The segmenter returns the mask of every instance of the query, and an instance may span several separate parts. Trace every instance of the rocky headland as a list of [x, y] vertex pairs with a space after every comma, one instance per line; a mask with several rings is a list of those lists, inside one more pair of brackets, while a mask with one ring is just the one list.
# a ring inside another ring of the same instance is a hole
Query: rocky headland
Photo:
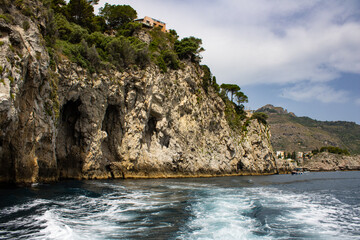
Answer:
[[324, 152], [318, 154], [314, 156], [309, 160], [306, 161], [300, 166], [310, 171], [331, 171], [360, 170], [360, 157], [359, 155], [351, 156], [342, 155], [329, 153], [328, 152]]
[[284, 151], [289, 153], [296, 152], [305, 152], [314, 150], [322, 147], [329, 146], [339, 147], [348, 150], [352, 155], [360, 154], [360, 126], [354, 122], [338, 121], [320, 121], [312, 119], [308, 117], [300, 117], [291, 112], [289, 112], [281, 107], [276, 107], [269, 104], [258, 109], [257, 111], [266, 113], [269, 116], [267, 121], [271, 128], [271, 140], [274, 150], [279, 151]]
[[[26, 183], [55, 181], [61, 179], [155, 178], [180, 177], [195, 177], [278, 173], [274, 155], [271, 145], [269, 128], [255, 119], [244, 119], [244, 128], [236, 132], [230, 127], [225, 115], [225, 104], [216, 91], [210, 87], [206, 94], [201, 81], [205, 72], [198, 64], [191, 61], [183, 61], [180, 69], [163, 72], [154, 63], [142, 68], [128, 68], [122, 71], [112, 68], [106, 71], [90, 72], [60, 54], [55, 65], [51, 66], [51, 58], [43, 37], [47, 22], [42, 16], [44, 11], [40, 2], [35, 1], [27, 7], [33, 7], [32, 17], [26, 16], [17, 6], [3, 6], [3, 12], [17, 17], [8, 22], [6, 18], [0, 18], [1, 43], [0, 50], [1, 81], [0, 86], [0, 182]], [[151, 40], [151, 36], [145, 31], [141, 31], [141, 35]]]

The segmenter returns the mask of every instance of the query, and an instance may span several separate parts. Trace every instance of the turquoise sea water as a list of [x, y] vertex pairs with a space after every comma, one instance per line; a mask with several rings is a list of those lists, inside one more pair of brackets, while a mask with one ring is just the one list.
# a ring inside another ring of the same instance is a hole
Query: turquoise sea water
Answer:
[[41, 184], [28, 188], [12, 188], [0, 189], [0, 239], [360, 239], [360, 172], [328, 172], [326, 173], [309, 173], [301, 175], [285, 175], [184, 179], [127, 180], [67, 181], [54, 184]]

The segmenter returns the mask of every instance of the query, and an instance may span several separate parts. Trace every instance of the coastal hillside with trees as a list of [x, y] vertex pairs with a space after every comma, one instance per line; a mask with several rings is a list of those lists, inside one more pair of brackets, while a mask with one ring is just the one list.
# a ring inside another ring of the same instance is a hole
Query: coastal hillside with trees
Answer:
[[324, 152], [348, 154], [360, 154], [360, 125], [353, 122], [337, 121], [320, 121], [312, 119], [308, 117], [298, 117], [293, 113], [286, 110], [280, 107], [276, 107], [272, 105], [267, 105], [257, 110], [260, 112], [264, 112], [269, 115], [268, 122], [271, 128], [272, 135], [271, 140], [273, 146], [275, 150], [289, 152], [287, 153], [312, 151], [315, 153], [320, 152]]

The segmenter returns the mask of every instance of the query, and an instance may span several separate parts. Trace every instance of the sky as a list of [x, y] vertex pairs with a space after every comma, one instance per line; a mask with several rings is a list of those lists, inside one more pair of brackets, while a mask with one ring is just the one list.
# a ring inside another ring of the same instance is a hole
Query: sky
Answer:
[[208, 65], [219, 83], [229, 83], [239, 85], [244, 93], [249, 97], [249, 102], [244, 106], [248, 109], [255, 110], [267, 104], [283, 107], [299, 116], [305, 116], [324, 121], [351, 121], [360, 124], [360, 0], [213, 0], [101, 0], [95, 9], [97, 10], [105, 4], [130, 5], [137, 11], [139, 18], [149, 16], [160, 20], [166, 23], [168, 29], [175, 29], [181, 38], [192, 36], [202, 39], [204, 49], [202, 63]]

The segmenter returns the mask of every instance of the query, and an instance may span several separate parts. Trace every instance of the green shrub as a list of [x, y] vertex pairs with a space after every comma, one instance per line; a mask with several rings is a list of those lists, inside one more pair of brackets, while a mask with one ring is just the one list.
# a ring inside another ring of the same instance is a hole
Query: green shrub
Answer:
[[250, 122], [249, 118], [248, 120], [246, 120], [243, 124], [241, 128], [242, 132], [247, 132], [247, 127], [249, 126]]
[[167, 67], [165, 62], [161, 55], [160, 54], [157, 58], [156, 64], [158, 65], [162, 73], [163, 71], [163, 73], [167, 72]]
[[136, 64], [141, 67], [144, 67], [149, 62], [148, 51], [145, 44], [139, 40], [134, 38], [126, 38], [122, 36], [112, 39], [107, 45], [105, 49], [108, 54], [108, 60], [113, 64], [120, 69], [123, 69], [132, 65]]
[[47, 47], [47, 51], [49, 54], [50, 62], [49, 64], [51, 69], [54, 70], [56, 67], [57, 58], [57, 54], [56, 54], [54, 49], [50, 47]]
[[76, 24], [71, 23], [71, 33], [69, 34], [69, 38], [68, 40], [72, 43], [80, 43], [82, 40], [87, 38], [88, 32], [87, 30]]
[[29, 17], [34, 16], [33, 11], [28, 7], [26, 6], [22, 8], [21, 11], [24, 15]]
[[15, 6], [20, 9], [23, 8], [23, 0], [15, 0]]
[[262, 112], [256, 112], [252, 115], [251, 119], [256, 119], [261, 123], [266, 125], [267, 123], [267, 121], [268, 115]]
[[174, 39], [174, 43], [176, 39], [177, 40], [179, 36], [178, 35], [176, 31], [177, 30], [171, 29], [170, 28], [169, 32], [172, 37]]
[[155, 28], [149, 31], [152, 41], [150, 42], [149, 49], [151, 57], [163, 72], [166, 72], [168, 68], [176, 70], [180, 68], [180, 62], [178, 57], [176, 53], [173, 48], [175, 40], [174, 36], [169, 33], [163, 33], [159, 28]]
[[323, 147], [318, 151], [323, 152], [327, 152], [335, 154], [337, 154], [350, 155], [349, 151], [346, 149], [342, 149], [338, 147], [330, 146], [326, 146], [328, 147]]
[[112, 40], [112, 37], [107, 36], [100, 32], [95, 32], [88, 35], [87, 36], [86, 40], [89, 45], [95, 45], [96, 48], [100, 48], [104, 50], [109, 42]]
[[208, 93], [208, 87], [210, 86], [212, 78], [212, 75], [210, 69], [207, 65], [201, 65], [202, 69], [204, 74], [202, 78], [202, 86], [206, 93]]
[[9, 16], [9, 15], [0, 14], [0, 19], [4, 19], [6, 23], [11, 23], [12, 21], [12, 20]]
[[217, 77], [213, 76], [211, 84], [215, 91], [215, 92], [219, 93], [220, 92], [220, 88], [219, 84], [217, 84], [216, 78]]
[[91, 30], [94, 32], [98, 31], [99, 32], [105, 32], [107, 27], [106, 22], [104, 18], [100, 16], [95, 16], [93, 19], [92, 26]]
[[65, 17], [61, 14], [57, 14], [56, 13], [55, 18], [56, 29], [59, 35], [59, 38], [63, 40], [68, 40], [73, 30], [72, 26]]
[[135, 45], [136, 56], [135, 59], [136, 64], [142, 68], [144, 68], [148, 65], [150, 61], [149, 52], [147, 46], [139, 47]]
[[101, 62], [100, 56], [99, 55], [96, 49], [95, 45], [91, 46], [93, 47], [87, 48], [86, 57], [90, 64], [94, 69], [98, 69]]
[[15, 5], [25, 16], [29, 16], [29, 17], [34, 15], [32, 10], [30, 8], [28, 4], [29, 4], [28, 2], [24, 2], [24, 0], [15, 0]]
[[155, 28], [150, 31], [149, 31], [152, 41], [150, 42], [149, 49], [151, 53], [160, 53], [170, 48], [170, 47], [167, 40], [166, 33], [162, 32], [160, 29], [156, 28]]
[[56, 40], [59, 36], [58, 28], [57, 25], [55, 17], [54, 11], [52, 8], [45, 13], [45, 27], [42, 31], [42, 34], [45, 40], [47, 48], [48, 47], [52, 47], [55, 45], [56, 41]]
[[66, 11], [66, 4], [65, 0], [42, 0], [44, 7], [48, 8], [49, 9], [50, 7], [50, 10], [55, 12], [58, 13], [64, 14]]
[[[69, 42], [62, 40], [58, 40], [56, 43], [56, 48], [69, 58], [71, 61], [79, 63], [82, 66], [84, 66], [83, 61], [82, 62], [80, 58], [83, 51], [82, 52], [82, 48], [81, 44], [73, 44]], [[86, 64], [85, 65], [86, 67]]]
[[164, 60], [165, 64], [170, 68], [174, 70], [180, 69], [180, 62], [175, 52], [174, 52], [170, 50], [165, 50], [161, 55]]
[[234, 103], [229, 100], [226, 94], [225, 94], [223, 90], [219, 95], [223, 100], [225, 104], [225, 116], [228, 123], [231, 129], [237, 132], [241, 130], [242, 130], [243, 124], [243, 122], [246, 117], [246, 115], [242, 112], [237, 111], [236, 106]]
[[132, 47], [130, 42], [126, 38], [121, 36], [122, 37], [115, 38], [111, 41], [110, 41], [106, 47], [106, 51], [108, 52], [110, 62], [114, 64], [117, 68], [123, 69], [135, 63], [135, 51]]
[[142, 28], [142, 24], [138, 22], [130, 22], [126, 24], [125, 24], [118, 29], [117, 35], [119, 36], [123, 36], [128, 37], [133, 36], [134, 32], [141, 29]]
[[23, 28], [26, 32], [30, 27], [30, 25], [28, 21], [26, 20], [24, 21], [23, 22]]
[[203, 40], [193, 37], [187, 37], [179, 41], [178, 39], [175, 43], [175, 44], [174, 48], [180, 59], [188, 59], [192, 61], [193, 62], [200, 62], [201, 59], [200, 52], [204, 51], [204, 48], [201, 47], [202, 41]]
[[312, 154], [315, 155], [319, 153], [320, 152], [318, 148], [313, 150], [312, 149]]

